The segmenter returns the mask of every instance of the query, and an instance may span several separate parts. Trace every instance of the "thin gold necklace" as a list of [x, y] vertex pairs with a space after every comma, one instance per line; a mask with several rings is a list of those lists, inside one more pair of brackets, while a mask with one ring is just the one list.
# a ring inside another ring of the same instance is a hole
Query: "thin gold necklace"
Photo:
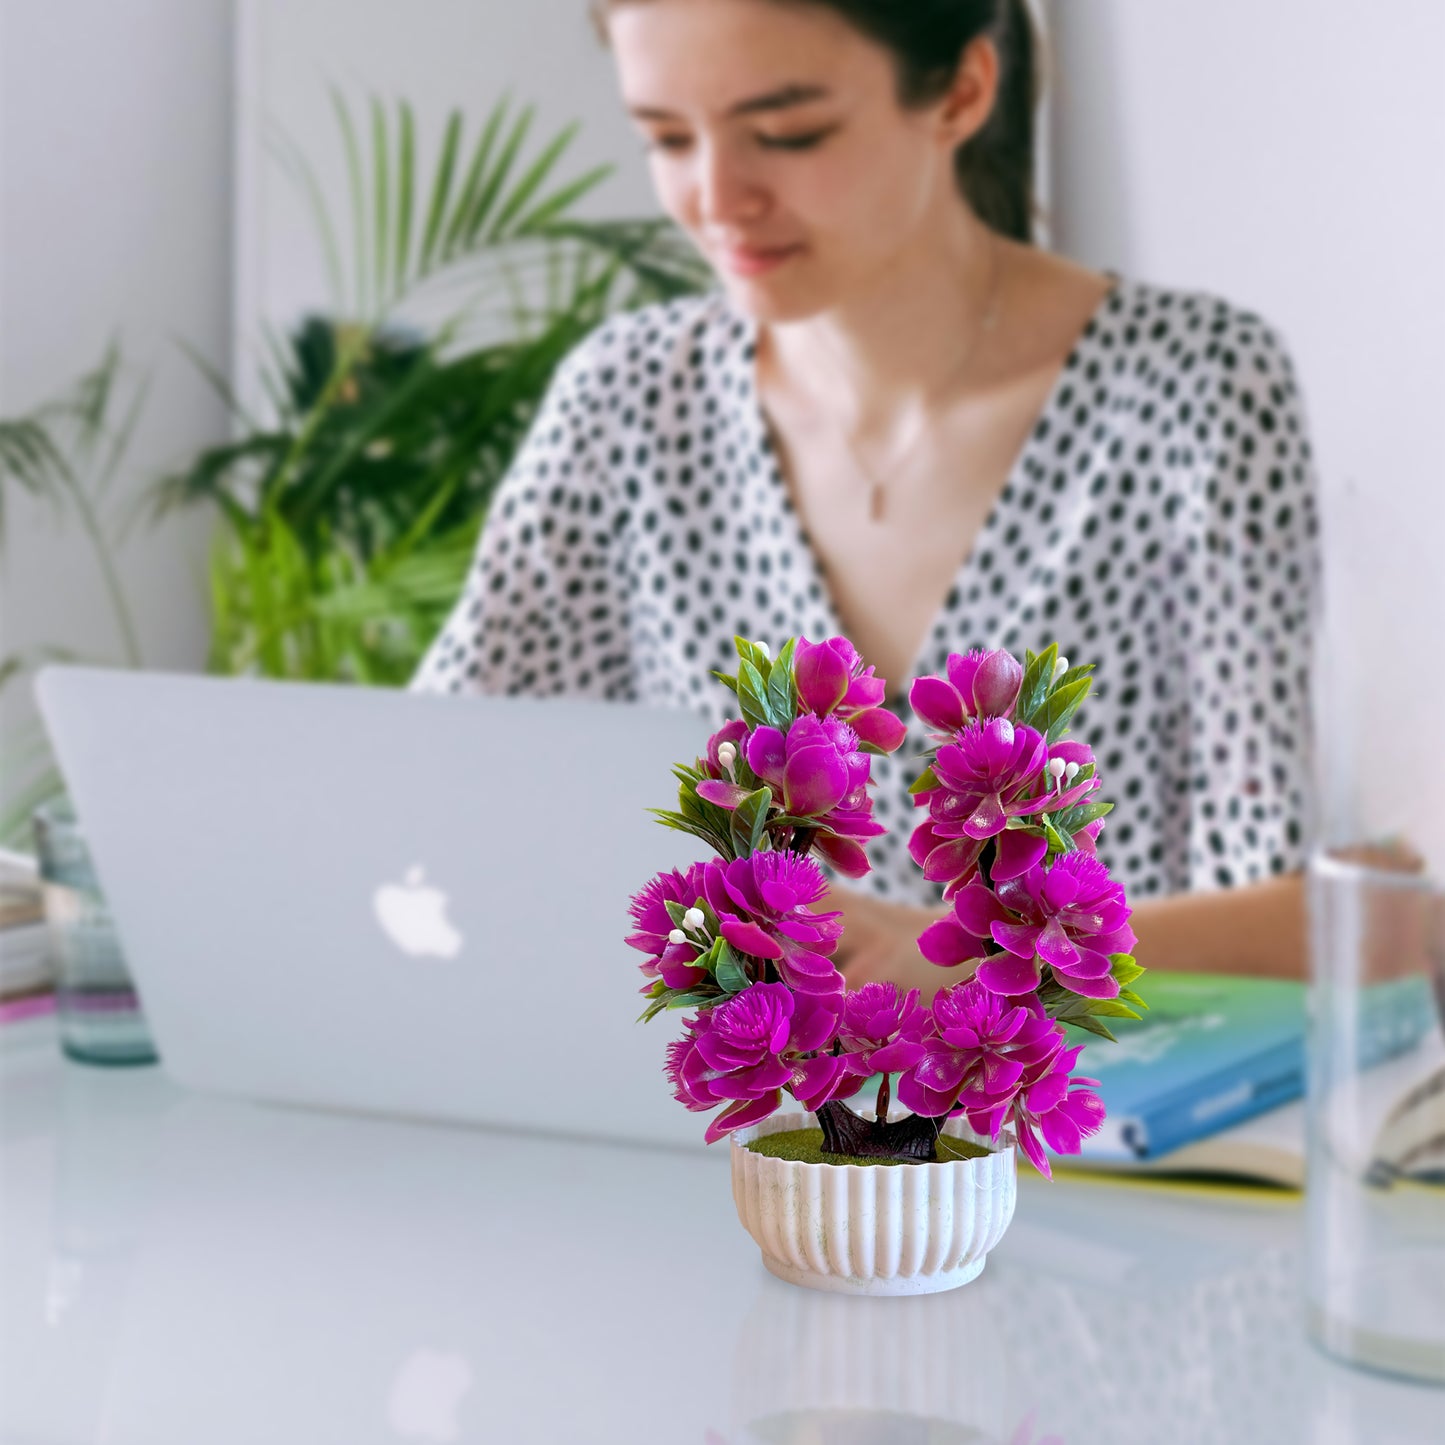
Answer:
[[[971, 342], [955, 369], [955, 377], [962, 374], [972, 362], [985, 337], [996, 329], [1000, 310], [998, 243], [990, 238], [989, 251], [990, 257], [989, 280], [986, 303]], [[839, 425], [839, 436], [852, 461], [869, 485], [869, 520], [875, 524], [883, 519], [886, 487], [875, 471], [865, 463], [845, 428]], [[900, 458], [907, 457], [927, 430], [928, 421], [925, 413], [915, 434], [899, 454]]]

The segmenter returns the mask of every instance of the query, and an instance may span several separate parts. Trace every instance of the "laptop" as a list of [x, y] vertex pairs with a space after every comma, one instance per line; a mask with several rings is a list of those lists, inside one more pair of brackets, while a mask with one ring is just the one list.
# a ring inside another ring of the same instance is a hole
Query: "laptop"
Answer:
[[434, 695], [366, 688], [50, 666], [37, 677], [37, 697], [166, 1071], [186, 1088], [252, 1099], [702, 1148], [704, 1121], [675, 1102], [662, 1071], [666, 1043], [681, 1032], [680, 1013], [639, 1024], [642, 956], [625, 945], [628, 900], [655, 872], [703, 857], [707, 845], [659, 825], [646, 809], [676, 806], [671, 766], [701, 754], [709, 727], [694, 713], [604, 702]]

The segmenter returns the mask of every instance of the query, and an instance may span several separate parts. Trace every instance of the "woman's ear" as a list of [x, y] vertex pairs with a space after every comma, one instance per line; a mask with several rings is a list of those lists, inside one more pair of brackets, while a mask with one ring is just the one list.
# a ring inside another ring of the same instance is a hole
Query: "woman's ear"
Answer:
[[997, 99], [1001, 70], [998, 50], [992, 38], [981, 36], [972, 41], [965, 49], [952, 83], [942, 102], [940, 118], [944, 138], [954, 149], [973, 138], [988, 121]]

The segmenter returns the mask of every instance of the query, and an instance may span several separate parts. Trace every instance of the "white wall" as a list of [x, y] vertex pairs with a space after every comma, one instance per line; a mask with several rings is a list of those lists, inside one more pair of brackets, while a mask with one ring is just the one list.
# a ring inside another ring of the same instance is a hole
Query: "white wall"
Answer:
[[[230, 0], [5, 0], [0, 12], [0, 415], [15, 416], [56, 393], [97, 362], [108, 339], [118, 336], [140, 373], [153, 373], [152, 394], [127, 467], [117, 479], [113, 510], [123, 511], [147, 477], [225, 432], [224, 411], [172, 340], [179, 336], [224, 368], [229, 350], [232, 18]], [[98, 658], [120, 658], [119, 641], [107, 596], [76, 527], [58, 530], [47, 511], [18, 499], [7, 485], [7, 538], [0, 564], [0, 653], [39, 643], [57, 643]], [[206, 618], [200, 575], [209, 520], [198, 516], [135, 537], [119, 558], [147, 660], [156, 666], [195, 667], [205, 658]], [[0, 719], [0, 768], [31, 715], [29, 700], [10, 689]], [[21, 781], [12, 770], [0, 783], [8, 794]]]
[[1437, 640], [1445, 608], [1445, 451], [1438, 436], [1445, 393], [1445, 110], [1440, 81], [1445, 45], [1445, 5], [1438, 0], [1384, 0], [1365, 8], [1339, 0], [1215, 0], [1205, 5], [1155, 0], [1054, 0], [1061, 70], [1054, 111], [1055, 219], [1060, 246], [1086, 261], [1149, 280], [1215, 291], [1263, 313], [1285, 335], [1300, 373], [1319, 458], [1327, 559], [1326, 654], [1337, 666], [1324, 680], [1327, 823], [1338, 831], [1404, 831], [1427, 850], [1437, 874], [1445, 877], [1445, 777], [1438, 760], [1445, 687]]

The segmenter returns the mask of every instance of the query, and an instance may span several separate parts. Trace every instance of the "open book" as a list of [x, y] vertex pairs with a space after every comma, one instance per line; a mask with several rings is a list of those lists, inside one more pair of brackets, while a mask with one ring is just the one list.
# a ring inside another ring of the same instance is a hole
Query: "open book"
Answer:
[[[1075, 1071], [1098, 1079], [1110, 1118], [1080, 1156], [1058, 1159], [1058, 1168], [1180, 1176], [1225, 1176], [1303, 1187], [1306, 986], [1286, 981], [1155, 972], [1145, 992], [1151, 1009], [1142, 1021], [1118, 1020], [1118, 1044], [1090, 1041]], [[1445, 1157], [1445, 1072], [1433, 1093], [1423, 1086], [1437, 1070], [1445, 1070], [1445, 1044], [1433, 995], [1426, 980], [1417, 976], [1366, 989], [1361, 1000], [1362, 1093], [1380, 1167], [1413, 1172]]]

